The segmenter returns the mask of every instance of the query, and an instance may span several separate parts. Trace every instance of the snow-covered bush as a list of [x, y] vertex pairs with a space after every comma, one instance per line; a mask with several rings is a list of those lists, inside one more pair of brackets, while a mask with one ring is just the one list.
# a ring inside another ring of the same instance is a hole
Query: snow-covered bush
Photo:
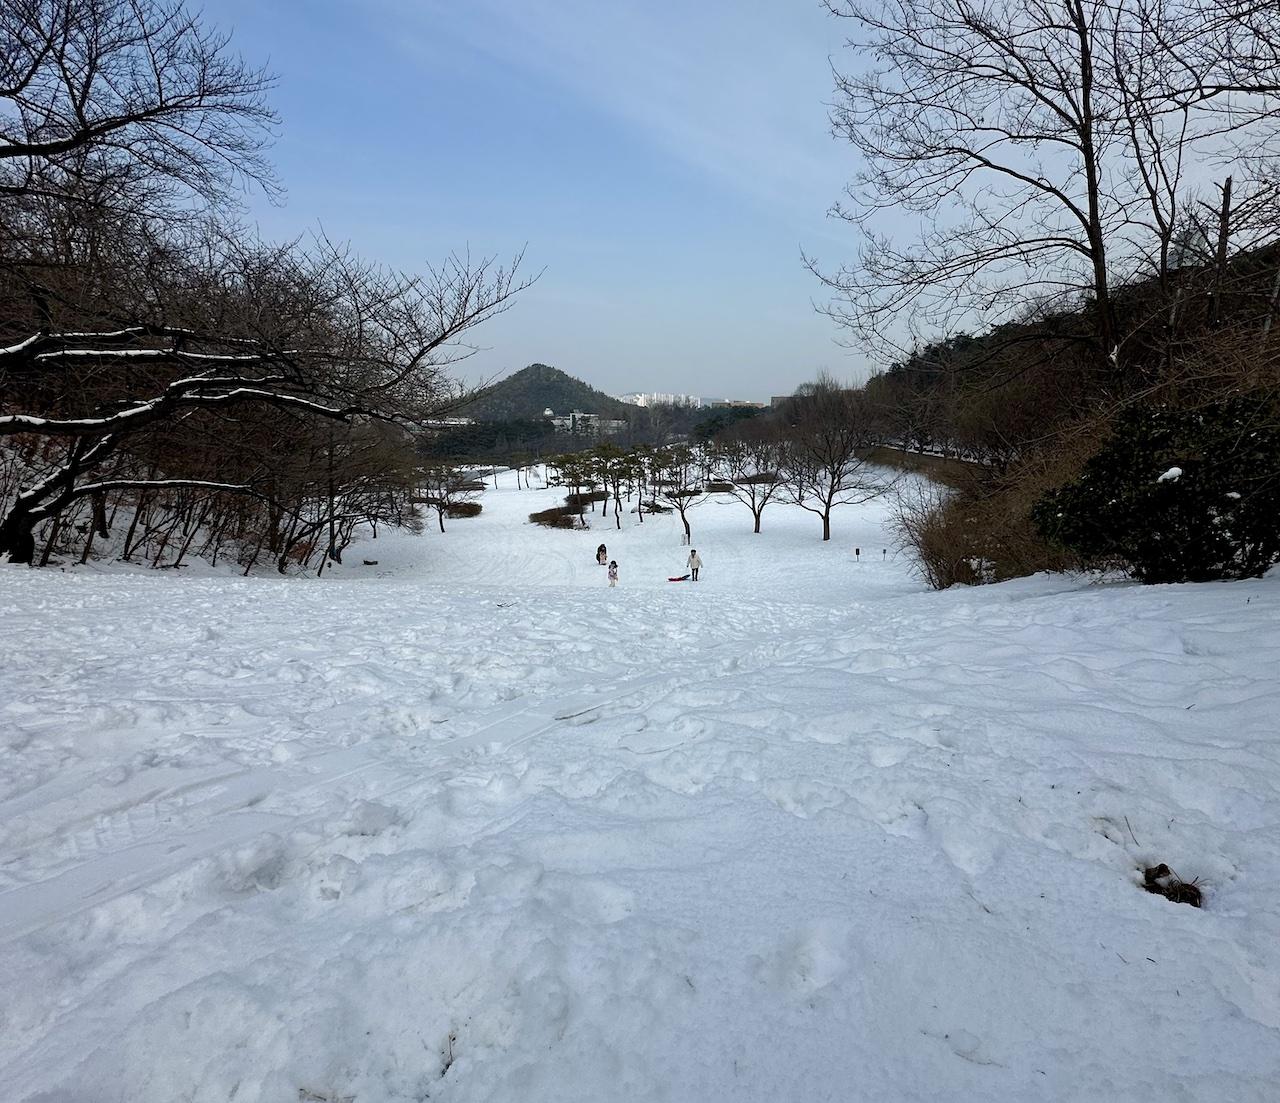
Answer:
[[1280, 419], [1267, 402], [1246, 397], [1228, 400], [1193, 410], [1134, 406], [1118, 419], [1112, 437], [1086, 465], [1077, 481], [1047, 493], [1032, 510], [1040, 532], [1074, 551], [1086, 563], [1097, 566], [1120, 566], [1146, 584], [1257, 577], [1280, 558]]
[[562, 505], [538, 511], [529, 514], [529, 521], [542, 526], [552, 528], [572, 529], [578, 527], [578, 513], [577, 508], [571, 505]]

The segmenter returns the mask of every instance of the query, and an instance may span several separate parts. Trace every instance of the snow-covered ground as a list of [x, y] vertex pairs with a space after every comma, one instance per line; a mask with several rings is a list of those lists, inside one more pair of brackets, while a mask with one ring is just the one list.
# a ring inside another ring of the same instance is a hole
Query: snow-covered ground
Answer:
[[[829, 546], [811, 515], [772, 506], [757, 537], [744, 506], [715, 501], [693, 511], [695, 542], [707, 565], [700, 585], [667, 583], [685, 558], [674, 517], [561, 533], [521, 523], [555, 492], [515, 490], [508, 475], [479, 518], [359, 545], [325, 581], [132, 571], [0, 569], [0, 1099], [49, 1103], [433, 1101], [1276, 1100], [1280, 1065], [1280, 581], [1152, 588], [1055, 578], [929, 594], [887, 543], [882, 505], [838, 513]], [[1142, 892], [1140, 867], [1163, 861], [1206, 890], [1203, 911]], [[621, 565], [621, 587], [610, 592], [592, 556], [601, 539]]]

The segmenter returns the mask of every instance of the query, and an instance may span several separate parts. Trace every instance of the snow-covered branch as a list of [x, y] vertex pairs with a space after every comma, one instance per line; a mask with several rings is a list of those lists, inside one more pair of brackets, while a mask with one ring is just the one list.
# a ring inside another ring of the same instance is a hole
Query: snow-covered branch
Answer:
[[354, 405], [334, 406], [317, 400], [259, 386], [238, 386], [231, 390], [205, 393], [200, 388], [226, 385], [223, 381], [196, 379], [177, 380], [161, 395], [120, 411], [89, 418], [53, 419], [21, 414], [0, 416], [0, 436], [28, 433], [62, 436], [89, 436], [130, 431], [159, 419], [177, 407], [212, 407], [253, 401], [271, 405], [296, 409], [323, 417], [342, 420], [361, 414], [373, 414], [367, 407]]

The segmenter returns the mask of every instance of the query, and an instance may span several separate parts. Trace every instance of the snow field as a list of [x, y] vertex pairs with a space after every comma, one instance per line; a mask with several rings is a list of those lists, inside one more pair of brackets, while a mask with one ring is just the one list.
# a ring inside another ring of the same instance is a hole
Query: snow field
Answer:
[[[925, 593], [884, 537], [882, 503], [837, 513], [829, 546], [812, 515], [771, 506], [756, 537], [745, 506], [711, 501], [690, 514], [706, 581], [669, 585], [685, 558], [674, 516], [568, 533], [521, 524], [558, 492], [517, 490], [506, 474], [478, 518], [358, 545], [325, 581], [102, 570], [0, 570], [4, 655], [0, 676], [0, 1082], [14, 1101], [749, 1100], [1269, 1100], [1280, 1071], [1280, 749], [1277, 737], [1280, 581], [1157, 588], [1039, 579], [967, 591]], [[1162, 860], [1206, 888], [1203, 912], [1142, 893], [1140, 868]], [[613, 592], [592, 555], [603, 540], [622, 568]]]

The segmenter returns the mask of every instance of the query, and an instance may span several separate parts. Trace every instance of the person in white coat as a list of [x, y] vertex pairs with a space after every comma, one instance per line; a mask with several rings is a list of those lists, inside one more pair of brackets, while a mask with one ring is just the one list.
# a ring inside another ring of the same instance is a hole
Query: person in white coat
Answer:
[[695, 549], [691, 549], [688, 560], [687, 565], [692, 581], [699, 581], [699, 572], [703, 564], [701, 559]]

